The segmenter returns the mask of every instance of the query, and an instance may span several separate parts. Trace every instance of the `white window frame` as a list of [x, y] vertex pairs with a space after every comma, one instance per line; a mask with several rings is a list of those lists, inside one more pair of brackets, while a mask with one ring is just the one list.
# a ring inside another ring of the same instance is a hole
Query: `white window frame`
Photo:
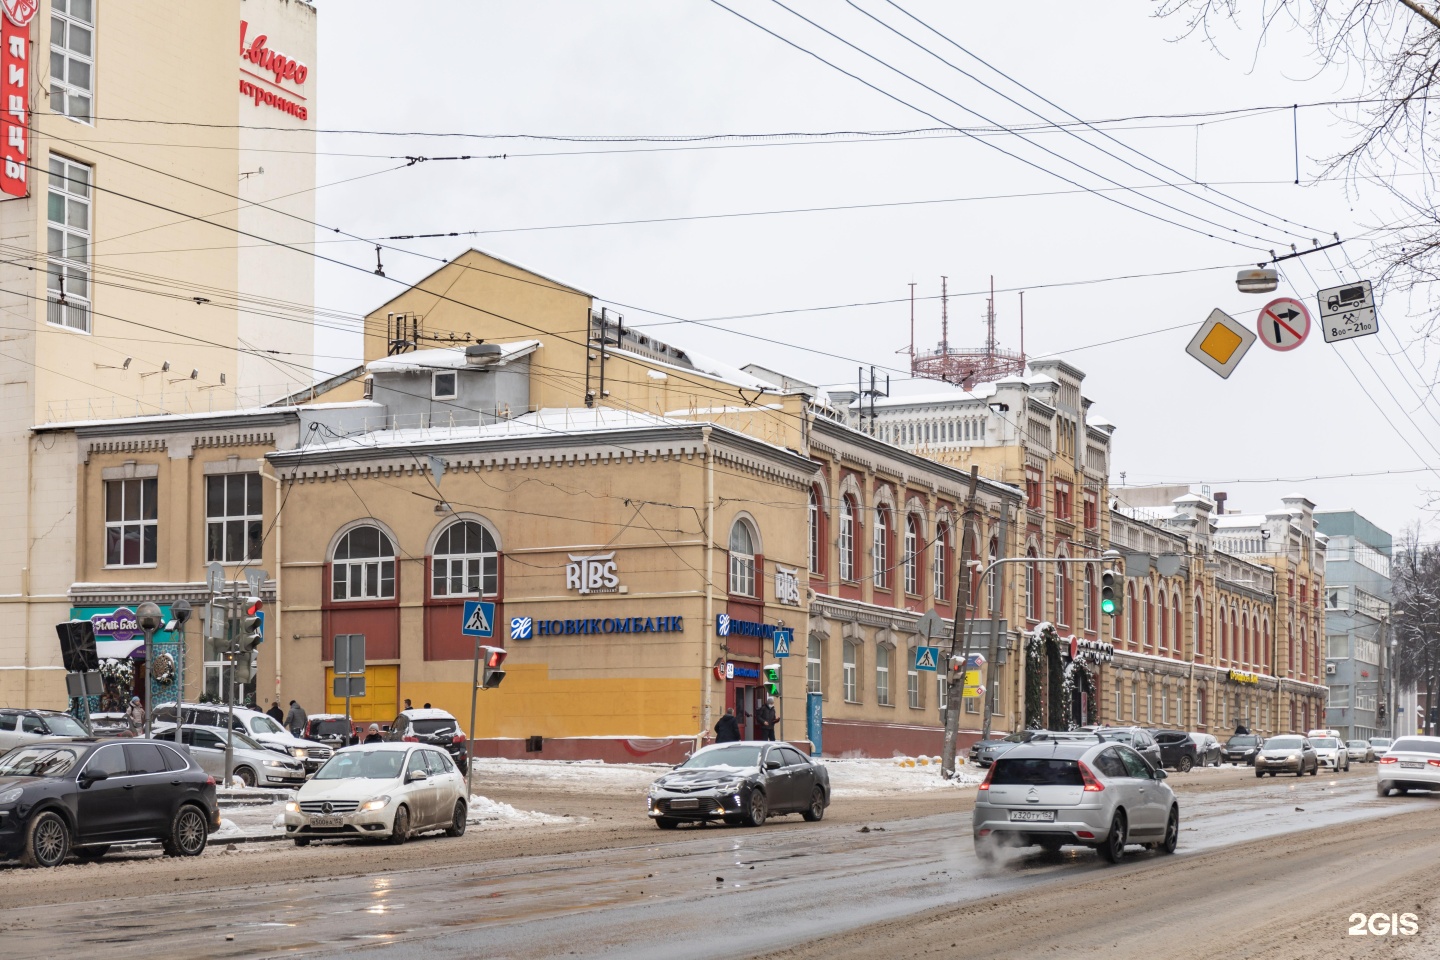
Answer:
[[873, 586], [879, 589], [889, 589], [889, 562], [888, 545], [890, 524], [888, 518], [888, 512], [883, 506], [876, 506], [872, 540], [873, 578]]
[[1037, 621], [1043, 620], [1043, 598], [1039, 594], [1039, 587], [1041, 580], [1037, 556], [1032, 552], [1027, 552], [1025, 566], [1026, 612], [1028, 620]]
[[[443, 400], [456, 399], [458, 395], [458, 371], [454, 370], [432, 371], [432, 399]], [[449, 387], [448, 392], [442, 392], [442, 382], [448, 382]]]
[[904, 590], [907, 595], [918, 595], [919, 588], [918, 575], [918, 565], [919, 543], [918, 522], [913, 515], [906, 515], [905, 522], [904, 557], [903, 563], [904, 571]]
[[[85, 333], [92, 333], [92, 301], [90, 251], [93, 233], [93, 168], [58, 154], [50, 154], [46, 219], [47, 240], [47, 323]], [[61, 219], [54, 219], [57, 204]]]
[[820, 640], [812, 636], [808, 638], [806, 666], [806, 687], [807, 693], [822, 693], [822, 650]]
[[[374, 529], [381, 538], [381, 545], [388, 544], [391, 553], [343, 559], [332, 555], [331, 598], [337, 602], [387, 600], [395, 598], [396, 553], [394, 542], [384, 530], [372, 525], [361, 525], [348, 530], [336, 545], [336, 555], [352, 536], [363, 529]], [[352, 589], [358, 575], [359, 590]], [[342, 584], [345, 588], [342, 596], [337, 589]]]
[[[93, 125], [95, 78], [95, 31], [94, 0], [52, 0], [50, 59], [47, 69], [50, 83], [49, 107], [52, 112], [89, 125]], [[71, 79], [78, 64], [88, 75], [88, 84], [82, 85]], [[77, 36], [88, 37], [88, 53], [73, 44]], [[89, 20], [85, 19], [76, 9], [83, 6], [89, 9]], [[83, 106], [76, 107], [76, 101], [83, 101]]]
[[948, 701], [948, 680], [943, 672], [938, 672], [937, 679], [937, 708], [942, 711], [947, 709]]
[[891, 704], [889, 683], [891, 648], [884, 644], [878, 644], [876, 650], [876, 686], [877, 704], [887, 706]]
[[908, 705], [913, 709], [922, 709], [921, 694], [922, 689], [919, 679], [919, 672], [913, 665], [913, 650], [912, 655], [907, 671], [907, 697]]
[[1096, 630], [1093, 592], [1095, 588], [1095, 582], [1093, 565], [1085, 564], [1083, 571], [1083, 591], [1082, 596], [1083, 618], [1083, 627], [1085, 631], [1092, 632]]
[[809, 492], [808, 505], [809, 538], [808, 547], [808, 569], [811, 574], [820, 574], [820, 508], [815, 488], [811, 487]]
[[854, 501], [847, 495], [842, 495], [840, 510], [840, 528], [838, 534], [839, 566], [839, 577], [841, 581], [855, 581], [854, 559], [855, 509]]
[[938, 602], [945, 602], [947, 598], [946, 585], [948, 574], [945, 555], [948, 542], [948, 526], [942, 522], [937, 524], [935, 541], [932, 548], [934, 552], [932, 574], [934, 599]]
[[848, 702], [858, 702], [858, 677], [857, 673], [859, 655], [857, 642], [849, 639], [843, 641], [842, 659], [843, 698]]
[[[496, 596], [498, 592], [498, 547], [493, 534], [485, 525], [473, 520], [458, 520], [446, 527], [437, 538], [431, 560], [431, 597], [439, 598]], [[468, 549], [457, 552], [442, 552], [442, 545], [448, 548], [457, 532], [464, 531], [465, 547], [470, 548], [469, 537], [472, 526], [480, 531], [479, 550]]]
[[[755, 551], [756, 535], [747, 521], [742, 518], [736, 520], [732, 526], [729, 542], [729, 593], [749, 597], [756, 596]], [[742, 538], [749, 543], [740, 542]]]
[[[156, 567], [158, 560], [158, 479], [152, 478], [129, 478], [104, 481], [104, 511], [106, 535], [105, 567], [117, 568]], [[126, 497], [127, 485], [138, 485], [139, 495], [137, 508], [140, 515], [132, 517], [126, 515]], [[140, 545], [138, 562], [125, 562], [124, 544], [130, 536], [137, 536]], [[119, 489], [120, 517], [112, 517], [110, 513], [110, 492], [113, 485]], [[118, 553], [111, 553], [112, 535], [118, 535]], [[147, 559], [146, 542], [151, 545], [155, 553]], [[146, 517], [147, 505], [153, 516]]]
[[[259, 562], [263, 548], [263, 486], [259, 472], [240, 473], [205, 476], [206, 544], [207, 562], [217, 561], [228, 564]], [[230, 514], [230, 487], [237, 483], [242, 486], [240, 513]], [[221, 492], [220, 514], [212, 514], [210, 508], [210, 486], [219, 484]], [[251, 503], [252, 492], [258, 502]], [[237, 550], [233, 540], [240, 540]], [[218, 534], [218, 556], [215, 547]], [[250, 552], [252, 543], [255, 550], [254, 555]]]

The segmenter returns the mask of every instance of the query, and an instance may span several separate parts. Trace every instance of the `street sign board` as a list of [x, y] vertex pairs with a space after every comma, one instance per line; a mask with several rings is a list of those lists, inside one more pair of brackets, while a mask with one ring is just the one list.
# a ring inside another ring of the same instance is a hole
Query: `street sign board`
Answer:
[[66, 675], [67, 691], [68, 695], [73, 698], [79, 698], [91, 696], [102, 696], [104, 692], [104, 683], [102, 674], [97, 671], [87, 671], [85, 672], [71, 672]]
[[773, 637], [773, 654], [776, 659], [788, 658], [790, 654], [790, 647], [793, 641], [793, 630], [788, 628], [775, 630]]
[[1378, 333], [1378, 322], [1371, 283], [1367, 280], [1322, 290], [1317, 292], [1322, 330], [1325, 342], [1329, 343]]
[[334, 676], [333, 681], [333, 694], [336, 699], [355, 698], [363, 698], [366, 694], [366, 678], [362, 676]]
[[461, 634], [467, 636], [489, 638], [493, 636], [493, 630], [495, 611], [495, 606], [494, 602], [476, 601], [466, 601], [463, 608]]
[[1256, 322], [1261, 342], [1271, 349], [1283, 352], [1295, 349], [1307, 338], [1310, 331], [1311, 319], [1308, 309], [1299, 300], [1286, 297], [1273, 300], [1260, 311]]
[[930, 646], [915, 647], [915, 670], [920, 671], [926, 671], [933, 672], [937, 671], [940, 656], [938, 647]]
[[269, 577], [269, 572], [258, 568], [247, 568], [245, 571], [245, 576], [248, 588], [251, 596], [259, 596], [262, 587], [264, 583]]
[[223, 564], [218, 561], [210, 561], [206, 567], [207, 589], [212, 594], [221, 594], [225, 592], [226, 583]]
[[946, 623], [933, 608], [919, 618], [914, 625], [914, 629], [917, 635], [929, 638], [938, 638], [946, 633]]
[[1257, 334], [1216, 307], [1199, 327], [1185, 351], [1222, 378], [1228, 378], [1257, 338]]
[[366, 671], [366, 636], [362, 634], [337, 634], [334, 639], [334, 671], [336, 675], [363, 676]]

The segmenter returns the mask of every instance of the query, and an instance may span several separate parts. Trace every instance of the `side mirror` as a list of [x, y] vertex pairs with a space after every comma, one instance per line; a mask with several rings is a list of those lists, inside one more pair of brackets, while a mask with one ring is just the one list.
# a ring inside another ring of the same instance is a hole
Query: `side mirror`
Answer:
[[772, 758], [765, 761], [765, 769], [770, 770], [779, 769], [784, 765], [782, 761], [778, 759]]
[[1160, 780], [1164, 780], [1168, 778], [1167, 772], [1162, 768], [1156, 768], [1154, 771], [1155, 779]]
[[406, 779], [406, 783], [423, 781], [428, 779], [428, 773], [423, 770], [413, 770], [408, 773]]
[[79, 779], [79, 783], [82, 788], [87, 788], [95, 782], [109, 779], [108, 772], [101, 770], [96, 771], [87, 771], [82, 773]]

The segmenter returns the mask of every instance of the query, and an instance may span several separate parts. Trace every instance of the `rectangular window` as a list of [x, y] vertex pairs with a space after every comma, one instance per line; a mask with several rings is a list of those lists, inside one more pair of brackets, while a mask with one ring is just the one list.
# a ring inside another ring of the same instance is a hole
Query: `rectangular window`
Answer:
[[1027, 467], [1025, 471], [1025, 484], [1027, 504], [1027, 509], [1034, 510], [1043, 510], [1043, 475], [1038, 469]]
[[52, 0], [51, 13], [50, 111], [88, 123], [92, 122], [94, 85], [94, 21], [93, 0]]
[[432, 379], [432, 399], [452, 399], [458, 396], [457, 381], [457, 373], [453, 371], [433, 372]]
[[1083, 511], [1083, 521], [1086, 529], [1097, 529], [1099, 524], [1097, 495], [1092, 491], [1087, 490], [1084, 494]]
[[921, 690], [918, 671], [914, 669], [913, 666], [907, 671], [907, 693], [908, 703], [911, 708], [920, 709], [922, 706], [920, 695]]
[[880, 644], [876, 651], [876, 686], [877, 704], [890, 705], [889, 684], [890, 669], [889, 671], [890, 648]]
[[49, 158], [49, 181], [47, 206], [47, 322], [86, 332], [90, 332], [90, 276], [89, 253], [91, 230], [91, 168], [54, 155]]
[[945, 676], [942, 674], [937, 677], [937, 705], [940, 710], [946, 710], [948, 703], [948, 682]]
[[152, 478], [105, 481], [106, 566], [141, 566], [154, 565], [157, 561], [158, 528], [157, 507], [157, 480]]
[[946, 568], [947, 532], [943, 526], [938, 531], [934, 547], [932, 578], [934, 597], [937, 602], [945, 602], [948, 596], [947, 589], [948, 570]]
[[888, 542], [889, 523], [885, 511], [877, 509], [875, 522], [873, 526], [873, 543], [872, 552], [873, 586], [878, 589], [889, 589], [888, 578], [889, 571]]
[[856, 651], [855, 644], [847, 641], [844, 645], [843, 658], [843, 691], [844, 699], [849, 702], [858, 702]]
[[1055, 514], [1058, 519], [1071, 520], [1071, 486], [1068, 482], [1056, 480], [1055, 485]]
[[220, 561], [226, 563], [241, 563], [261, 560], [263, 520], [261, 476], [257, 473], [206, 477], [207, 561]]
[[808, 640], [807, 649], [806, 674], [806, 685], [807, 693], [821, 693], [821, 654], [820, 641], [812, 637]]
[[1122, 693], [1117, 684], [1115, 692], [1114, 718], [1117, 722], [1123, 719], [1123, 710]]

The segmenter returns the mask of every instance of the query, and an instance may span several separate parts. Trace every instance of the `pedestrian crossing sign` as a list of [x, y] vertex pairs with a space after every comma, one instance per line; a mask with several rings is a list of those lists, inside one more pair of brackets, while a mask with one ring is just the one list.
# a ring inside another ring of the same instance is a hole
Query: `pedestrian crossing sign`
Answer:
[[793, 630], [787, 629], [775, 629], [773, 636], [773, 654], [777, 659], [790, 657], [790, 647], [793, 640]]
[[463, 608], [461, 634], [467, 636], [489, 638], [493, 636], [493, 627], [495, 611], [495, 606], [494, 602], [474, 601], [466, 601]]
[[920, 646], [915, 649], [915, 670], [920, 671], [927, 671], [934, 672], [938, 670], [939, 647]]

